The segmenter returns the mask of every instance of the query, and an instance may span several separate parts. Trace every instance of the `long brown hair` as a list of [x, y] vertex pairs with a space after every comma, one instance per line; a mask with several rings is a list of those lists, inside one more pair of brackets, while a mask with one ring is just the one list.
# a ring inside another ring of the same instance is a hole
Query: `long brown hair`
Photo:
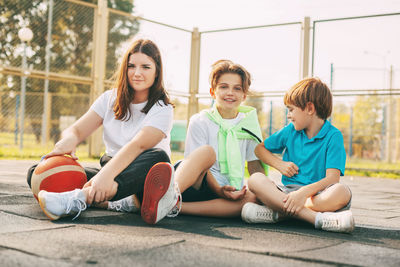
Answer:
[[169, 97], [164, 87], [163, 78], [163, 70], [160, 52], [155, 43], [147, 39], [137, 39], [130, 47], [124, 55], [118, 70], [114, 75], [115, 82], [114, 83], [114, 87], [117, 91], [117, 97], [113, 107], [113, 110], [115, 114], [115, 118], [119, 120], [127, 120], [132, 116], [129, 106], [134, 99], [135, 95], [134, 89], [130, 87], [128, 82], [127, 69], [129, 57], [135, 53], [142, 53], [153, 59], [156, 67], [156, 76], [153, 84], [149, 89], [148, 101], [145, 107], [140, 111], [147, 114], [151, 108], [157, 101], [162, 100], [165, 105], [171, 104]]

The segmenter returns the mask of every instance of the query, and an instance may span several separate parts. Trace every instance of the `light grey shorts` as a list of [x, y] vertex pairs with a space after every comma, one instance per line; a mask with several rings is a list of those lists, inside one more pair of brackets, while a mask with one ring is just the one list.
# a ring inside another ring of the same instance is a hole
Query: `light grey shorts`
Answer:
[[[288, 193], [292, 192], [296, 191], [302, 187], [303, 187], [302, 185], [294, 184], [289, 184], [285, 186], [283, 185], [276, 185], [278, 189], [285, 193], [286, 194], [290, 194]], [[350, 188], [346, 185], [343, 184], [349, 191], [351, 195], [350, 198], [349, 202], [343, 207], [336, 211], [340, 211], [349, 210], [351, 206], [352, 197], [352, 193]], [[327, 186], [324, 190], [317, 192], [316, 196], [317, 195], [323, 192], [328, 188], [334, 185], [335, 184], [330, 184], [332, 185]]]

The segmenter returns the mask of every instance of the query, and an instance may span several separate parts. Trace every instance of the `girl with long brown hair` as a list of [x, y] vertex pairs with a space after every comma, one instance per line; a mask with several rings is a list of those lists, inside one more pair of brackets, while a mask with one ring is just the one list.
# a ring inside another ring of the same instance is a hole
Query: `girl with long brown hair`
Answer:
[[[114, 88], [105, 92], [93, 103], [88, 111], [77, 121], [63, 132], [61, 140], [56, 143], [54, 149], [44, 157], [68, 154], [73, 158], [78, 159], [75, 155], [76, 146], [83, 141], [102, 125], [103, 127], [103, 139], [106, 149], [105, 153], [100, 160], [101, 169], [91, 168], [84, 168], [89, 180], [82, 189], [61, 193], [55, 193], [40, 191], [38, 197], [41, 208], [50, 219], [55, 220], [62, 216], [75, 214], [79, 215], [89, 204], [113, 210], [134, 211], [139, 208], [146, 176], [153, 165], [159, 162], [169, 162], [170, 150], [169, 144], [173, 118], [173, 106], [163, 85], [162, 61], [159, 49], [152, 41], [144, 39], [137, 39], [130, 47], [123, 56], [120, 66], [114, 76], [115, 80]], [[173, 182], [172, 173], [162, 172], [155, 175], [164, 175]], [[31, 174], [36, 166], [32, 166], [28, 174], [28, 184], [31, 185]]]

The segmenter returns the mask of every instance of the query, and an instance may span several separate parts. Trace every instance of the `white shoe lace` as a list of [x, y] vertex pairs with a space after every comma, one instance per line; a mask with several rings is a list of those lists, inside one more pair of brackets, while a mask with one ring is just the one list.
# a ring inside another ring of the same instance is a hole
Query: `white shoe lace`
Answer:
[[165, 216], [169, 217], [175, 217], [180, 213], [182, 205], [182, 198], [181, 193], [179, 187], [177, 183], [175, 183], [174, 186], [175, 192], [178, 198], [177, 204], [173, 207], [171, 211]]
[[272, 212], [268, 210], [266, 211], [257, 211], [256, 213], [257, 217], [261, 217], [263, 219], [270, 220], [268, 221], [273, 221], [273, 212]]
[[87, 207], [87, 206], [86, 202], [80, 199], [76, 198], [69, 198], [66, 205], [66, 214], [69, 214], [72, 210], [73, 208], [77, 208], [77, 212], [78, 212], [74, 218], [71, 220], [75, 220], [81, 213], [81, 211], [85, 210]]
[[328, 218], [330, 219], [323, 220], [322, 223], [322, 229], [340, 229], [340, 223], [338, 219], [334, 218]]
[[121, 211], [122, 209], [122, 204], [118, 202], [111, 202], [110, 200], [109, 205], [109, 209], [112, 210]]

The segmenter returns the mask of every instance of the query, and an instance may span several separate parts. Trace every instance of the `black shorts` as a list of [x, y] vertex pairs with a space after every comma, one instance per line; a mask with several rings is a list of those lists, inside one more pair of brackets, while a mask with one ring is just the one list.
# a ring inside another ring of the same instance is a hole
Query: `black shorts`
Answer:
[[[205, 174], [202, 181], [200, 188], [198, 190], [191, 186], [186, 190], [182, 193], [182, 201], [185, 202], [190, 202], [205, 201], [220, 198], [214, 191], [212, 191], [208, 185], [207, 180], [206, 178], [207, 174]], [[174, 166], [175, 171], [176, 170], [182, 161], [178, 161]]]

